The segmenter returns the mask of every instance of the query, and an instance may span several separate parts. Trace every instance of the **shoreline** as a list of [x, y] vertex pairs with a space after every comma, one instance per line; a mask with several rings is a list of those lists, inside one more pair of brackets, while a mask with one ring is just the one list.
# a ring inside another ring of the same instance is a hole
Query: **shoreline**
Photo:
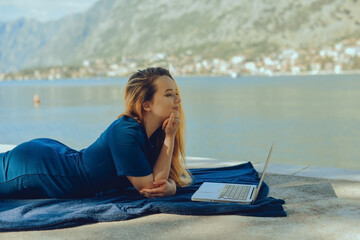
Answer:
[[[308, 177], [324, 179], [341, 180], [360, 182], [360, 170], [347, 169], [327, 167], [306, 165], [285, 164], [279, 163], [270, 163], [267, 170], [267, 174], [275, 174], [291, 176]], [[243, 161], [226, 161], [218, 159], [211, 158], [207, 158], [193, 157], [187, 156], [187, 168], [202, 168], [206, 167], [209, 168], [226, 167], [244, 163], [247, 163]], [[0, 144], [0, 153], [8, 151], [14, 148], [15, 145], [4, 144]], [[264, 162], [252, 162], [253, 166], [258, 172], [262, 172], [264, 167]]]
[[[181, 77], [179, 78], [186, 77], [227, 77], [235, 79], [240, 79], [243, 77], [280, 77], [285, 76], [283, 77], [295, 76], [315, 76], [338, 75], [360, 75], [360, 70], [348, 70], [337, 73], [330, 71], [322, 71], [314, 73], [315, 72], [310, 71], [294, 73], [290, 72], [274, 72], [271, 74], [243, 74], [239, 73], [236, 77], [233, 77], [229, 74], [212, 75], [204, 74], [205, 75], [199, 74], [178, 75], [174, 75], [174, 77]], [[39, 79], [32, 78], [26, 79], [0, 79], [0, 83], [5, 82], [17, 82], [38, 81], [46, 81], [69, 80], [77, 80], [100, 79], [114, 79], [123, 78], [127, 80], [128, 76], [119, 76], [115, 77], [103, 76], [93, 76], [95, 77], [73, 78], [69, 78], [49, 79], [45, 78]]]

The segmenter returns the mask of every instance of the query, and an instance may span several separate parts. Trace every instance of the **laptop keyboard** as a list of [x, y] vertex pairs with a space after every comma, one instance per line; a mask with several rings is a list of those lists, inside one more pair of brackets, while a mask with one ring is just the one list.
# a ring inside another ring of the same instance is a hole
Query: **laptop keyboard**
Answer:
[[247, 197], [250, 190], [250, 186], [234, 185], [232, 185], [228, 184], [230, 185], [225, 185], [225, 186], [218, 198], [221, 199], [240, 200], [245, 200]]

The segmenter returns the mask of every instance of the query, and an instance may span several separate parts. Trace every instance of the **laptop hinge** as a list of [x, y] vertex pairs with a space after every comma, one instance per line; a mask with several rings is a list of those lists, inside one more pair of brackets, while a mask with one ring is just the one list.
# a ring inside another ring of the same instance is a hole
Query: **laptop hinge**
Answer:
[[258, 193], [259, 192], [257, 187], [255, 187], [254, 189], [253, 187], [252, 198], [251, 196], [252, 201], [255, 201], [257, 199]]

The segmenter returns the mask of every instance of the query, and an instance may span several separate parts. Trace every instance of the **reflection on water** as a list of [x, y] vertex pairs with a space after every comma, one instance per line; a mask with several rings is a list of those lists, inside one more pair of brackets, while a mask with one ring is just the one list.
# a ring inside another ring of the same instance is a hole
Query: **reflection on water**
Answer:
[[[360, 135], [358, 103], [360, 99], [360, 82], [359, 75], [330, 76], [264, 77], [244, 77], [237, 79], [222, 77], [197, 77], [177, 78], [183, 101], [187, 122], [187, 156], [207, 157], [237, 161], [265, 161], [271, 143], [276, 142], [272, 162], [360, 169]], [[99, 135], [123, 110], [123, 93], [126, 79], [105, 79], [101, 80], [66, 80], [47, 82], [0, 83], [0, 143], [16, 144], [36, 137], [48, 137], [57, 139], [76, 149], [84, 148], [93, 142]], [[34, 93], [41, 97], [40, 107], [35, 108], [32, 101]]]

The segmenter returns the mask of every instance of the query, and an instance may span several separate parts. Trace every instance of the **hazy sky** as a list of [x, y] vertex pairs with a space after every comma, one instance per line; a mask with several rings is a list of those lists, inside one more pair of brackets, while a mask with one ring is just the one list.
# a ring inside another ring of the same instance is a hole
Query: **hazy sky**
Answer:
[[51, 20], [58, 19], [67, 15], [74, 13], [82, 12], [86, 10], [98, 0], [0, 0], [0, 21], [11, 21], [22, 17], [29, 18], [33, 18], [43, 22]]

